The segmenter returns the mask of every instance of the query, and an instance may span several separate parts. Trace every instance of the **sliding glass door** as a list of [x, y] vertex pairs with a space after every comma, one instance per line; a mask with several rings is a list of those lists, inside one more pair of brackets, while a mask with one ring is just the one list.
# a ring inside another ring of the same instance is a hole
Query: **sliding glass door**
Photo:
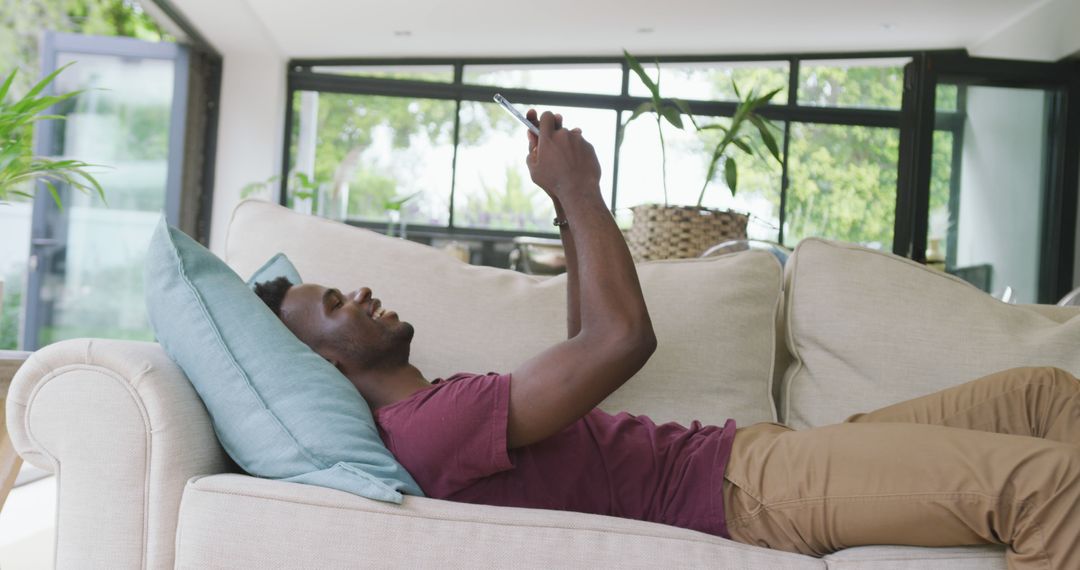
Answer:
[[70, 63], [54, 82], [54, 92], [85, 91], [55, 111], [67, 120], [42, 123], [35, 142], [37, 154], [74, 158], [102, 166], [93, 170], [105, 191], [106, 201], [60, 186], [63, 208], [58, 208], [46, 188], [39, 188], [35, 199], [23, 344], [27, 351], [66, 338], [85, 337], [152, 339], [143, 296], [143, 260], [151, 231], [162, 210], [174, 225], [178, 219], [188, 71], [186, 47], [169, 43], [151, 43], [132, 39], [46, 33], [43, 46], [43, 75]]
[[898, 244], [914, 258], [963, 278], [995, 296], [1020, 303], [1054, 303], [1072, 288], [1078, 184], [1074, 158], [1080, 151], [1080, 115], [1074, 107], [1080, 102], [1080, 76], [1075, 65], [977, 59], [964, 56], [928, 56], [910, 65], [905, 90], [905, 122], [912, 128], [907, 144], [901, 143], [900, 200], [911, 214], [898, 229], [906, 239]]

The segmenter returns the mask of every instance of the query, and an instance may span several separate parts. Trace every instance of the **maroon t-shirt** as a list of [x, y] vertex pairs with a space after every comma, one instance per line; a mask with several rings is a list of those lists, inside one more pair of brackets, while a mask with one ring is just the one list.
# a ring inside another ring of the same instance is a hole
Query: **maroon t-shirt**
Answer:
[[668, 524], [728, 538], [722, 500], [722, 483], [735, 432], [735, 422], [729, 419], [722, 428], [693, 422], [689, 428], [673, 423], [657, 425], [647, 417], [620, 413], [614, 416], [595, 409], [559, 433], [537, 443], [511, 450], [506, 447], [510, 375], [490, 373], [485, 375], [456, 374], [395, 403], [375, 410], [375, 419], [384, 443], [429, 497], [479, 504], [551, 509], [615, 516]]

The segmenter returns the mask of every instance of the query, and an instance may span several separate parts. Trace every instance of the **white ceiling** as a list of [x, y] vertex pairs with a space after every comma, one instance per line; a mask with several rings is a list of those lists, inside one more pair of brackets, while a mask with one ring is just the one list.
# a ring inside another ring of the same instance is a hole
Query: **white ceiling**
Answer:
[[[360, 0], [171, 0], [171, 4], [223, 55], [272, 56], [280, 59], [335, 57], [470, 57], [619, 56], [623, 47], [638, 55], [842, 52], [963, 48], [977, 56], [1053, 61], [1080, 53], [1080, 0], [772, 0], [770, 4], [716, 0], [591, 0], [550, 0], [541, 11], [520, 3], [467, 0], [364, 1]], [[138, 0], [150, 8], [155, 0]]]
[[542, 3], [465, 0], [358, 1], [346, 0], [236, 0], [244, 3], [284, 57], [533, 56], [584, 55], [619, 55], [623, 47], [640, 54], [705, 54], [891, 50], [972, 47], [994, 36], [1050, 0], [784, 0], [750, 2], [730, 0], [635, 0], [611, 1], [555, 0]]

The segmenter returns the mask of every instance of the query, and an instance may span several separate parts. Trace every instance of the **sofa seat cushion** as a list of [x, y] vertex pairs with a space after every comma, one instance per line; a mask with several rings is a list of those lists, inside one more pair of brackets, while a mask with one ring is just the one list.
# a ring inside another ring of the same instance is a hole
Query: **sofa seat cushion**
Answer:
[[554, 568], [587, 567], [716, 568], [825, 569], [820, 559], [746, 545], [689, 530], [654, 523], [560, 511], [474, 505], [408, 496], [401, 505], [391, 505], [328, 489], [230, 474], [194, 478], [187, 484], [182, 501], [177, 536], [176, 568], [354, 568], [361, 566], [460, 567], [464, 568], [513, 567]]
[[839, 422], [856, 413], [868, 411], [944, 389], [1001, 370], [1021, 366], [1055, 366], [1080, 375], [1080, 310], [1004, 304], [960, 279], [897, 256], [849, 244], [809, 238], [800, 243], [786, 267], [786, 326], [788, 347], [793, 359], [784, 378], [784, 421], [797, 429]]
[[931, 548], [902, 546], [871, 546], [850, 548], [828, 555], [823, 558], [830, 570], [925, 570], [940, 568], [951, 570], [1006, 570], [1007, 566], [1005, 556], [1006, 547], [994, 545], [976, 546]]
[[[226, 261], [241, 275], [249, 275], [275, 253], [285, 252], [305, 281], [348, 290], [367, 285], [384, 304], [416, 327], [410, 359], [428, 378], [445, 377], [458, 372], [511, 372], [519, 363], [566, 338], [566, 276], [538, 277], [503, 269], [467, 265], [431, 247], [291, 211], [266, 202], [247, 201], [236, 207], [226, 240]], [[729, 417], [741, 425], [776, 419], [770, 390], [776, 345], [776, 320], [781, 298], [781, 269], [775, 257], [765, 251], [750, 251], [709, 259], [653, 262], [638, 265], [638, 272], [660, 346], [646, 366], [600, 406], [607, 411], [646, 414], [658, 422], [696, 420], [720, 426]]]

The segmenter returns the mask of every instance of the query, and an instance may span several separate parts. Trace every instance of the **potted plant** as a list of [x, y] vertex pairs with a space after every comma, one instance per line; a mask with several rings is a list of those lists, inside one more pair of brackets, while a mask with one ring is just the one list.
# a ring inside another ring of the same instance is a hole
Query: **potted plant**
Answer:
[[46, 109], [76, 96], [82, 91], [76, 91], [59, 95], [42, 95], [45, 89], [69, 64], [58, 69], [38, 82], [21, 98], [9, 101], [9, 93], [17, 71], [12, 71], [0, 86], [0, 205], [13, 196], [31, 198], [34, 187], [31, 182], [37, 180], [42, 181], [51, 194], [58, 207], [64, 208], [56, 184], [62, 183], [88, 194], [96, 194], [104, 201], [105, 197], [102, 187], [86, 169], [95, 165], [72, 159], [55, 159], [33, 155], [31, 144], [34, 122], [51, 119], [64, 120], [63, 116], [42, 114]]
[[[660, 259], [697, 257], [708, 247], [726, 239], [745, 239], [748, 218], [746, 214], [702, 207], [704, 195], [709, 184], [722, 169], [725, 181], [733, 196], [737, 190], [738, 175], [735, 155], [742, 153], [753, 157], [765, 155], [757, 151], [756, 137], [760, 139], [771, 156], [780, 162], [779, 148], [771, 129], [777, 128], [756, 112], [767, 103], [781, 90], [776, 89], [759, 96], [752, 90], [743, 95], [733, 82], [738, 104], [728, 125], [714, 124], [699, 126], [694, 119], [686, 102], [676, 98], [663, 98], [660, 93], [660, 67], [657, 61], [657, 81], [653, 81], [634, 57], [624, 49], [624, 57], [629, 67], [650, 92], [650, 100], [639, 105], [619, 130], [618, 139], [620, 146], [627, 124], [650, 112], [655, 117], [660, 139], [664, 204], [641, 204], [633, 207], [634, 223], [625, 234], [632, 254], [637, 261]], [[669, 204], [666, 177], [666, 150], [663, 135], [663, 121], [679, 129], [687, 127], [682, 115], [687, 117], [697, 132], [719, 130], [722, 136], [710, 153], [706, 175], [696, 206], [673, 206]]]

